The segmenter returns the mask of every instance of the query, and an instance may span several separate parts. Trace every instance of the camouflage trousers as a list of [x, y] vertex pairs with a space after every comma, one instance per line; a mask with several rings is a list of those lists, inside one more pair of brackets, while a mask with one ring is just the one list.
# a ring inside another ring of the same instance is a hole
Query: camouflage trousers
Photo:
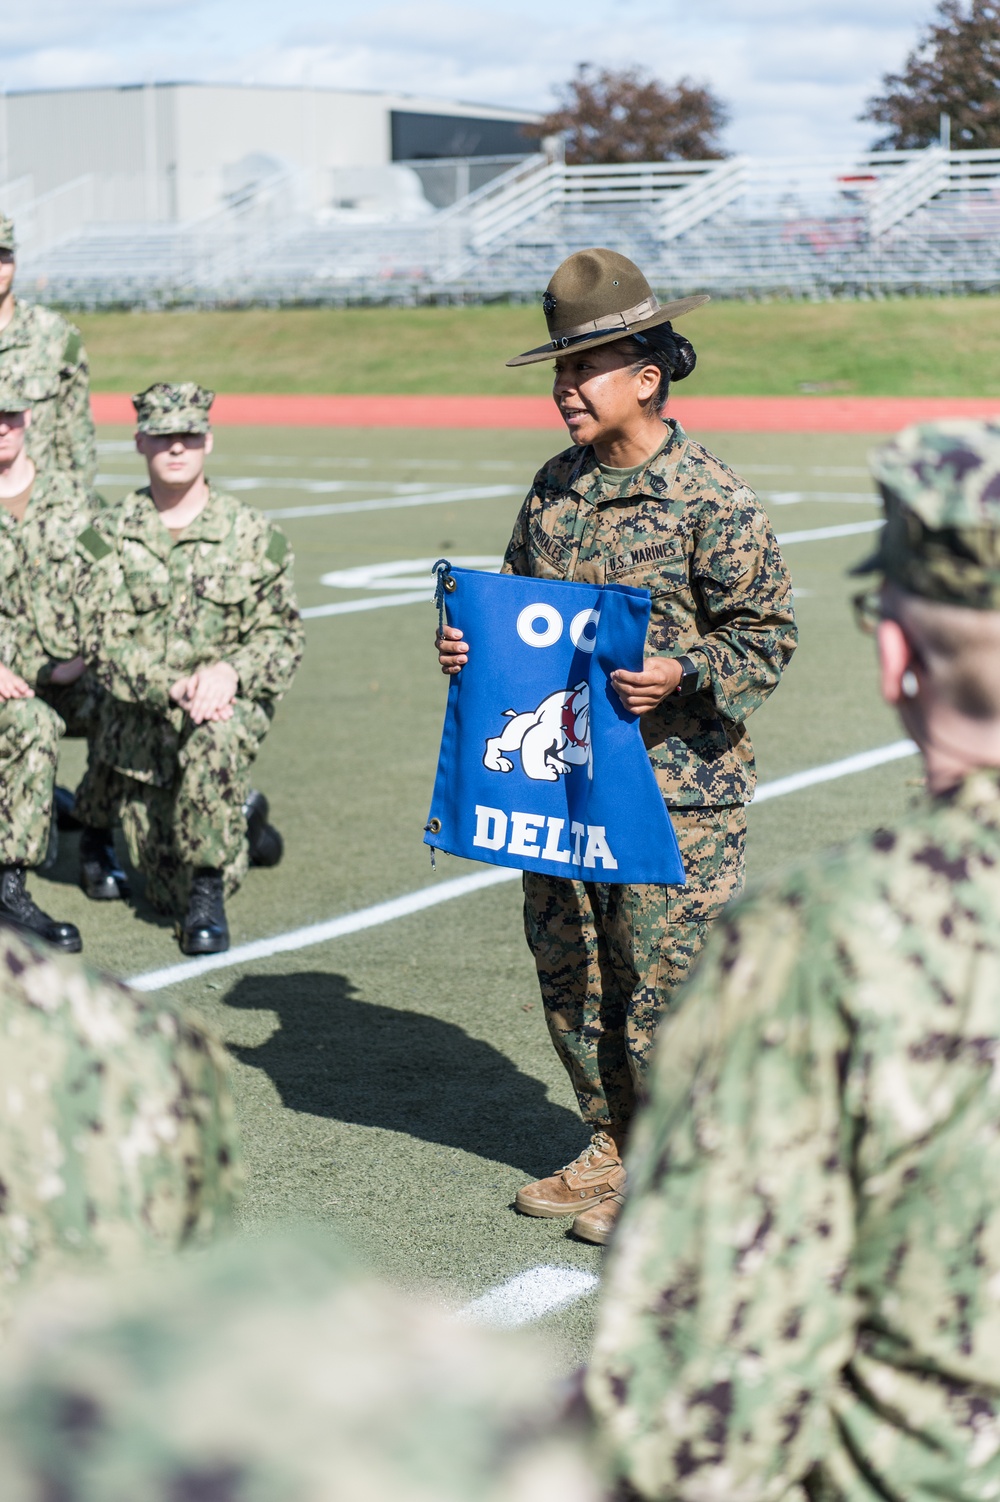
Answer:
[[238, 698], [230, 721], [197, 725], [186, 718], [179, 735], [169, 783], [143, 781], [122, 771], [102, 771], [109, 778], [131, 861], [146, 877], [146, 899], [159, 911], [177, 916], [186, 910], [192, 872], [200, 866], [223, 870], [226, 894], [236, 891], [249, 869], [247, 823], [242, 809], [250, 790], [250, 770], [270, 724], [270, 715], [259, 703]]
[[746, 818], [744, 807], [670, 809], [687, 876], [687, 887], [587, 884], [526, 872], [524, 879], [525, 934], [535, 961], [549, 1031], [557, 1053], [568, 1072], [585, 1122], [595, 1125], [626, 1127], [642, 1097], [642, 1083], [658, 1022], [674, 1007], [677, 993], [705, 943], [711, 922], [743, 887]]
[[106, 830], [115, 820], [115, 793], [113, 779], [108, 768], [98, 760], [95, 749], [95, 739], [104, 692], [88, 672], [74, 684], [61, 686], [49, 684], [37, 690], [38, 695], [63, 719], [66, 737], [86, 739], [88, 744], [87, 768], [75, 794], [76, 814], [83, 824]]
[[48, 848], [59, 740], [64, 730], [63, 721], [49, 706], [37, 698], [0, 701], [0, 865], [40, 866]]

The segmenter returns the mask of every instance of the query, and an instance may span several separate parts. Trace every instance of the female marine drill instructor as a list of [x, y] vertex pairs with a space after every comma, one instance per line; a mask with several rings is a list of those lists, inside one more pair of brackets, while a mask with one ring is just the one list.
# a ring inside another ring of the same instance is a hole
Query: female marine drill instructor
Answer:
[[[552, 1039], [571, 1080], [592, 1141], [572, 1164], [517, 1193], [517, 1208], [527, 1215], [574, 1218], [573, 1231], [590, 1241], [605, 1242], [620, 1208], [626, 1173], [620, 1160], [657, 1022], [666, 1012], [706, 938], [709, 924], [743, 885], [746, 806], [754, 791], [754, 759], [744, 722], [773, 690], [796, 645], [791, 583], [767, 519], [750, 488], [663, 412], [671, 380], [683, 379], [695, 366], [695, 351], [668, 321], [708, 300], [700, 296], [661, 306], [637, 266], [612, 250], [596, 249], [573, 254], [557, 269], [542, 300], [551, 341], [508, 362], [511, 366], [555, 359], [553, 395], [575, 445], [541, 468], [517, 519], [503, 571], [539, 578], [622, 583], [650, 591], [651, 614], [642, 672], [616, 672], [611, 679], [626, 709], [640, 716], [643, 738], [675, 829], [687, 875], [687, 887], [586, 884], [528, 872], [524, 877], [524, 917]], [[459, 673], [471, 650], [458, 629], [446, 626], [437, 646], [444, 673]]]

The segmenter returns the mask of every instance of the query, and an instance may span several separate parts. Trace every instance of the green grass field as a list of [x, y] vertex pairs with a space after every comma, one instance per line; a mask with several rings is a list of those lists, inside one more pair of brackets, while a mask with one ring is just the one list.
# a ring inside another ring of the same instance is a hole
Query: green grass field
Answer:
[[[176, 993], [215, 1024], [230, 1045], [250, 1176], [242, 1220], [247, 1229], [304, 1217], [347, 1237], [368, 1261], [392, 1276], [461, 1301], [538, 1264], [599, 1270], [602, 1253], [568, 1239], [565, 1223], [523, 1219], [508, 1207], [519, 1184], [558, 1166], [578, 1151], [583, 1136], [568, 1088], [548, 1042], [520, 925], [518, 889], [511, 883], [346, 938], [186, 981]], [[434, 884], [476, 867], [445, 857], [434, 876], [422, 840], [446, 692], [433, 652], [434, 607], [410, 604], [309, 620], [305, 663], [264, 747], [256, 777], [287, 840], [287, 858], [277, 870], [253, 872], [229, 908], [234, 943], [284, 932]], [[510, 495], [287, 520], [303, 606], [362, 598], [362, 590], [335, 590], [319, 582], [327, 570], [400, 560], [502, 552], [526, 480], [552, 447], [551, 434], [223, 429], [218, 433], [212, 473], [264, 509], [393, 498], [401, 485], [510, 487]], [[871, 644], [850, 625], [846, 570], [869, 540], [852, 537], [788, 546], [798, 597], [802, 644], [783, 685], [751, 724], [762, 782], [897, 740], [901, 731], [876, 697]], [[780, 534], [874, 518], [863, 440], [716, 435], [706, 437], [767, 499]], [[793, 858], [900, 814], [915, 792], [918, 763], [909, 759], [764, 803], [750, 811], [750, 869], [754, 882]], [[81, 925], [89, 958], [127, 977], [180, 959], [170, 928], [138, 902], [135, 909], [89, 905], [76, 887], [77, 838], [65, 835], [54, 877], [33, 884], [44, 907]], [[544, 1322], [567, 1366], [585, 1356], [595, 1301], [590, 1296]], [[101, 488], [120, 497], [140, 475], [126, 430], [103, 432]], [[65, 748], [61, 778], [72, 783], [83, 764], [79, 743]], [[315, 493], [307, 487], [333, 481], [344, 489]]]
[[[494, 305], [461, 307], [373, 308], [86, 314], [78, 317], [89, 349], [95, 390], [133, 392], [157, 380], [195, 379], [221, 392], [532, 393], [547, 392], [552, 373], [547, 364], [507, 371], [504, 360], [544, 339], [544, 324], [539, 307]], [[715, 302], [682, 322], [699, 353], [699, 367], [684, 385], [684, 393], [793, 395], [808, 387], [838, 394], [1000, 396], [1000, 298], [976, 297], [833, 302], [820, 304]]]

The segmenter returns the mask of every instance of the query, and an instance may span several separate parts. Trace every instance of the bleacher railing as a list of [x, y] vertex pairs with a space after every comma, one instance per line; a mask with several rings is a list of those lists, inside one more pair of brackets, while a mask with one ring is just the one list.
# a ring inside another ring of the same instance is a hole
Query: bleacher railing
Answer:
[[[26, 257], [47, 282], [50, 296], [87, 301], [394, 300], [534, 294], [563, 256], [588, 244], [612, 245], [641, 262], [655, 285], [746, 295], [785, 293], [811, 295], [910, 290], [1000, 290], [1000, 151], [949, 152], [933, 147], [924, 151], [575, 166], [537, 156], [519, 162], [449, 207], [411, 222], [351, 223], [349, 217], [317, 218], [297, 210], [293, 178], [264, 182], [236, 207], [225, 207], [195, 224], [97, 225], [85, 221], [89, 179], [81, 179], [17, 209], [27, 226]], [[91, 251], [86, 276], [79, 273], [81, 242]]]

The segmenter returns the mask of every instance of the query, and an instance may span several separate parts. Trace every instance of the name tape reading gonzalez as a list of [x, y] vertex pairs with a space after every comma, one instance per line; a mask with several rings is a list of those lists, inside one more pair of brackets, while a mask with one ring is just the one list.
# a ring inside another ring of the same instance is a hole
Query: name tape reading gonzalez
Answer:
[[446, 852], [485, 862], [564, 877], [615, 883], [684, 884], [684, 873], [676, 839], [641, 738], [637, 717], [626, 712], [609, 680], [614, 669], [641, 670], [649, 612], [648, 593], [619, 585], [594, 585], [491, 575], [456, 567], [450, 571], [455, 587], [445, 595], [448, 623], [460, 628], [470, 645], [469, 663], [450, 682], [440, 753], [425, 842]]

